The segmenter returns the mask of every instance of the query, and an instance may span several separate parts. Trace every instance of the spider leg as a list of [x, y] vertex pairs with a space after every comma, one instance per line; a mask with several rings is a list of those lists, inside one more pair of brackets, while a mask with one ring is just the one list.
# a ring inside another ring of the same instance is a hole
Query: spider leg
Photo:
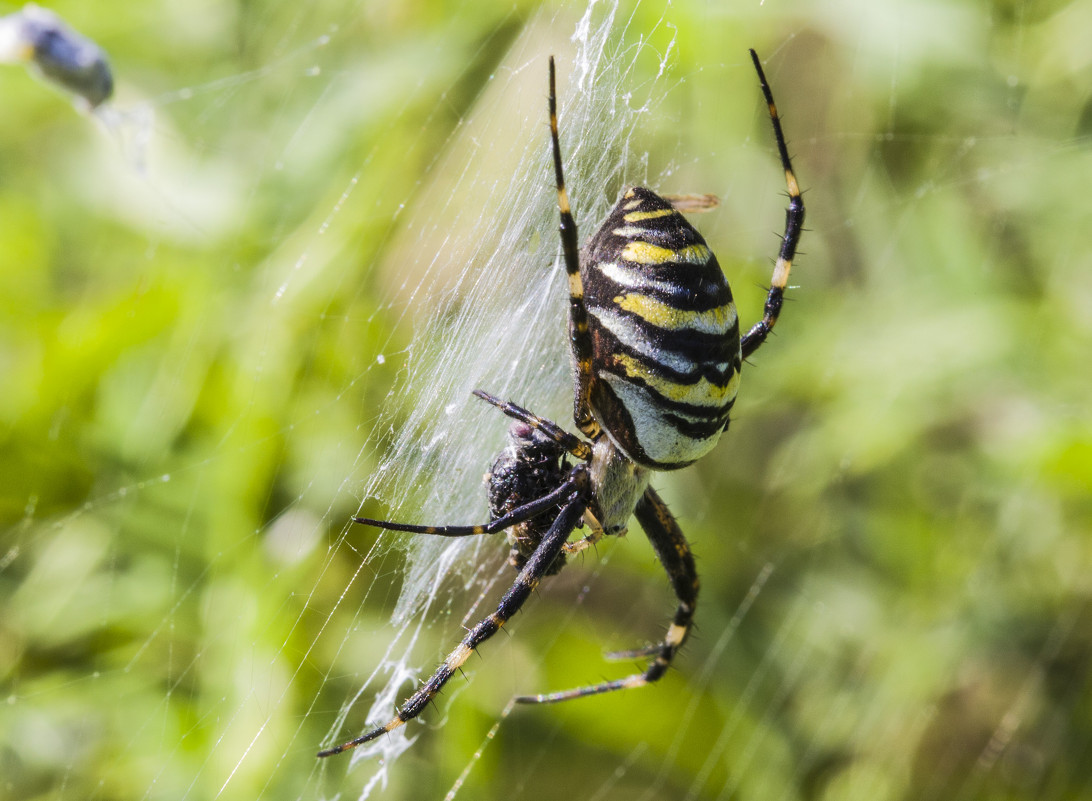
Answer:
[[572, 472], [568, 498], [564, 507], [509, 589], [501, 599], [495, 612], [475, 625], [425, 683], [409, 698], [405, 701], [394, 718], [386, 724], [341, 745], [319, 752], [318, 757], [328, 757], [359, 746], [395, 729], [419, 715], [476, 648], [496, 633], [523, 605], [557, 557], [566, 541], [580, 520], [587, 505], [590, 487], [585, 465], [577, 465]]
[[644, 686], [662, 677], [689, 634], [698, 596], [699, 582], [693, 557], [688, 544], [678, 524], [656, 492], [650, 487], [645, 492], [634, 513], [645, 532], [667, 573], [678, 601], [676, 614], [662, 642], [657, 646], [621, 653], [655, 656], [644, 672], [600, 684], [540, 695], [518, 696], [513, 700], [519, 703], [554, 703], [628, 688]]
[[590, 446], [552, 421], [538, 416], [527, 410], [508, 401], [504, 401], [480, 389], [475, 389], [472, 394], [498, 408], [507, 416], [525, 423], [543, 434], [566, 449], [572, 456], [583, 461], [588, 461], [591, 457], [591, 450]]
[[579, 430], [592, 440], [600, 433], [600, 426], [591, 413], [589, 398], [593, 374], [592, 359], [592, 342], [588, 327], [588, 317], [584, 302], [584, 290], [580, 271], [578, 237], [577, 230], [564, 180], [558, 130], [555, 68], [552, 55], [549, 61], [549, 111], [552, 152], [560, 218], [559, 231], [568, 281], [570, 300], [570, 341], [577, 372], [574, 403], [574, 420]]
[[613, 651], [604, 653], [604, 658], [611, 661], [618, 661], [642, 658], [652, 656], [660, 651], [662, 644], [655, 644], [629, 650]]
[[571, 543], [566, 543], [563, 550], [568, 555], [575, 555], [595, 545], [601, 540], [605, 533], [602, 528], [593, 528], [591, 533], [582, 538]]
[[793, 170], [781, 124], [771, 91], [757, 54], [751, 49], [750, 53], [760, 81], [762, 91], [767, 104], [782, 167], [785, 173], [790, 204], [786, 210], [786, 223], [765, 306], [763, 319], [755, 324], [741, 340], [742, 358], [747, 358], [762, 345], [776, 323], [782, 306], [792, 264], [803, 228], [805, 209], [798, 182]]
[[579, 539], [574, 542], [567, 542], [563, 548], [565, 555], [574, 555], [594, 546], [604, 537], [606, 533], [599, 521], [595, 517], [589, 509], [584, 513], [584, 523], [590, 528], [590, 533]]
[[571, 476], [565, 482], [548, 494], [520, 506], [486, 524], [465, 526], [432, 526], [392, 522], [362, 517], [352, 517], [353, 522], [377, 527], [386, 530], [451, 537], [457, 537], [496, 533], [537, 516], [561, 504], [566, 497], [571, 494], [576, 486], [576, 480]]

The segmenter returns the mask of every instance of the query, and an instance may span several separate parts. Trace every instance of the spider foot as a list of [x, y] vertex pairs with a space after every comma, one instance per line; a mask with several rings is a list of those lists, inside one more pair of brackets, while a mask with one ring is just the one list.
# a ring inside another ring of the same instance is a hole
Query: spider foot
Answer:
[[645, 674], [636, 674], [625, 678], [599, 684], [546, 694], [516, 696], [513, 700], [517, 703], [526, 704], [543, 704], [558, 703], [579, 698], [611, 692], [618, 690], [644, 686], [651, 681]]
[[602, 536], [602, 532], [596, 533], [593, 532], [578, 540], [564, 544], [563, 552], [567, 555], [574, 555], [582, 552], [595, 545]]
[[610, 661], [617, 661], [644, 658], [654, 656], [663, 650], [664, 646], [661, 642], [635, 649], [604, 652], [604, 658]]
[[401, 717], [396, 717], [385, 725], [377, 728], [359, 737], [337, 746], [318, 752], [316, 756], [319, 758], [323, 758], [339, 754], [345, 751], [350, 750], [375, 739], [382, 735], [390, 732], [406, 723]]

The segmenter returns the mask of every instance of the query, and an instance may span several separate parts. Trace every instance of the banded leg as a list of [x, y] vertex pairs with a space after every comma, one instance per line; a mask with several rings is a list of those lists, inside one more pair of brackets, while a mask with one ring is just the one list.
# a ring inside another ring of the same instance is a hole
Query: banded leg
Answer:
[[553, 161], [560, 219], [559, 231], [568, 281], [570, 300], [570, 342], [577, 370], [574, 404], [574, 420], [580, 431], [593, 440], [600, 432], [599, 424], [592, 415], [589, 398], [592, 375], [592, 343], [588, 328], [588, 317], [584, 302], [583, 282], [580, 273], [578, 235], [564, 181], [558, 131], [555, 67], [552, 55], [549, 61], [549, 112]]
[[573, 469], [574, 487], [565, 506], [498, 605], [496, 612], [476, 624], [418, 691], [405, 701], [395, 717], [386, 724], [341, 745], [319, 752], [318, 757], [328, 757], [359, 746], [395, 729], [419, 715], [476, 648], [495, 634], [523, 605], [557, 557], [569, 536], [579, 522], [587, 505], [589, 486], [586, 467], [579, 465]]
[[741, 339], [742, 358], [747, 358], [761, 346], [775, 326], [781, 310], [792, 264], [803, 228], [805, 209], [798, 182], [793, 170], [780, 120], [769, 85], [756, 52], [752, 49], [750, 53], [760, 81], [762, 91], [767, 104], [782, 167], [785, 173], [789, 199], [789, 205], [786, 211], [786, 223], [764, 310], [764, 317]]
[[584, 518], [584, 523], [589, 527], [590, 531], [587, 535], [573, 542], [567, 542], [564, 547], [563, 550], [566, 555], [574, 555], [596, 545], [606, 534], [602, 526], [589, 509], [585, 511]]
[[472, 394], [498, 408], [507, 416], [525, 423], [543, 434], [566, 449], [572, 456], [583, 461], [589, 461], [591, 457], [591, 447], [576, 436], [568, 432], [552, 421], [538, 416], [527, 410], [508, 401], [504, 401], [480, 389], [475, 389]]
[[554, 703], [624, 689], [643, 686], [662, 677], [688, 636], [695, 610], [699, 588], [699, 581], [692, 553], [680, 527], [658, 494], [649, 486], [635, 510], [635, 515], [645, 532], [668, 575], [678, 602], [675, 617], [660, 645], [618, 653], [622, 656], [656, 656], [644, 672], [600, 684], [547, 694], [517, 697], [515, 701], [521, 703]]
[[542, 497], [518, 507], [486, 524], [465, 526], [433, 526], [392, 522], [362, 517], [352, 517], [353, 522], [377, 527], [386, 530], [450, 537], [458, 537], [497, 533], [517, 524], [533, 518], [553, 508], [557, 508], [576, 488], [576, 479], [570, 477], [556, 489]]

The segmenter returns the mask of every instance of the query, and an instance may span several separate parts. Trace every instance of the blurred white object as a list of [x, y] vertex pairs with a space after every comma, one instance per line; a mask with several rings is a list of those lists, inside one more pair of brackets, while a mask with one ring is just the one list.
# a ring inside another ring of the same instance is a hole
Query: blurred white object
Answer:
[[0, 18], [0, 63], [25, 63], [31, 65], [41, 77], [82, 99], [91, 108], [95, 108], [109, 98], [113, 90], [113, 78], [105, 52], [95, 43], [74, 30], [55, 14], [34, 4], [28, 4], [20, 11]]

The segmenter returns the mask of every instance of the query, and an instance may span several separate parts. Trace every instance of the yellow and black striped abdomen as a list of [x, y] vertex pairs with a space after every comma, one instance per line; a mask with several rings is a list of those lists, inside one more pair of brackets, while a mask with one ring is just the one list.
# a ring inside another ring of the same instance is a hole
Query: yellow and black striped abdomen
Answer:
[[737, 391], [741, 361], [739, 324], [730, 289], [717, 261], [698, 232], [666, 201], [646, 188], [630, 188], [583, 250], [580, 269], [593, 347], [590, 398], [593, 415], [616, 443], [634, 462], [660, 471], [685, 467], [712, 449], [726, 425]]

